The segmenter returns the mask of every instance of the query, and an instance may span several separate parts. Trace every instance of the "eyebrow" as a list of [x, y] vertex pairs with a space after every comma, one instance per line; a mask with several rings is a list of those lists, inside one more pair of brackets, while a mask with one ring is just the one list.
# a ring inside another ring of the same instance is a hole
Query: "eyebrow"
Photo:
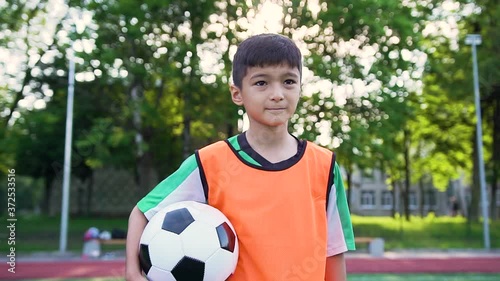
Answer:
[[[273, 75], [271, 75], [263, 73], [258, 73], [250, 77], [250, 79], [262, 78], [266, 78]], [[284, 77], [288, 77], [292, 76], [294, 78], [298, 79], [299, 77], [296, 73], [291, 71], [287, 71], [283, 76]]]

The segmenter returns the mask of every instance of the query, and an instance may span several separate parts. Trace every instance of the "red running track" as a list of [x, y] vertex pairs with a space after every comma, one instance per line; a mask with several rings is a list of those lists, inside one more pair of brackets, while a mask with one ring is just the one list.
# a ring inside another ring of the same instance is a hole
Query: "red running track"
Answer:
[[[466, 273], [500, 273], [500, 256], [496, 257], [457, 257], [435, 258], [381, 258], [359, 257], [346, 257], [347, 273]], [[46, 278], [78, 278], [101, 277], [110, 277], [123, 278], [124, 274], [125, 264], [123, 260], [108, 261], [96, 260], [70, 260], [66, 261], [35, 261], [25, 262], [21, 261], [16, 264], [15, 273], [8, 272], [9, 264], [3, 263], [0, 275], [0, 280], [14, 280]]]

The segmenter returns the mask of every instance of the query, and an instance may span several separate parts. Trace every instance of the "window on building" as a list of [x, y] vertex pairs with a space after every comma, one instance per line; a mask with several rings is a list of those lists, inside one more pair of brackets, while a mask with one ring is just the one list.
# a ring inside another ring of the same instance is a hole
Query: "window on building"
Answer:
[[436, 207], [436, 192], [433, 190], [428, 190], [425, 192], [424, 199], [424, 205], [427, 209], [428, 208], [432, 209]]
[[375, 208], [375, 192], [373, 191], [362, 191], [361, 194], [361, 207], [367, 209], [371, 209]]
[[383, 191], [382, 194], [382, 208], [385, 209], [392, 209], [393, 205], [393, 195], [391, 191]]
[[418, 208], [418, 205], [417, 196], [416, 192], [412, 191], [409, 194], [409, 208], [412, 210], [414, 210]]

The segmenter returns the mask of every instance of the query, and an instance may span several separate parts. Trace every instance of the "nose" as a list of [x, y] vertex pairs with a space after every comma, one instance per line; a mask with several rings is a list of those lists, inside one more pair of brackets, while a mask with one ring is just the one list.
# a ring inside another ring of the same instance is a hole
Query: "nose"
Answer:
[[285, 90], [280, 85], [272, 88], [272, 93], [271, 91], [270, 99], [274, 101], [280, 101], [284, 99], [284, 92]]

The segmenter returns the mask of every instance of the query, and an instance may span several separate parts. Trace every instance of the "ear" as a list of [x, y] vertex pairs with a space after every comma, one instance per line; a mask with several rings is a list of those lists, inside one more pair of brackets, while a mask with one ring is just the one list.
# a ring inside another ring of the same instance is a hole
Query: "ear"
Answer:
[[236, 85], [232, 84], [230, 86], [230, 91], [232, 100], [236, 105], [241, 106], [243, 105], [243, 101], [241, 93], [241, 90]]

